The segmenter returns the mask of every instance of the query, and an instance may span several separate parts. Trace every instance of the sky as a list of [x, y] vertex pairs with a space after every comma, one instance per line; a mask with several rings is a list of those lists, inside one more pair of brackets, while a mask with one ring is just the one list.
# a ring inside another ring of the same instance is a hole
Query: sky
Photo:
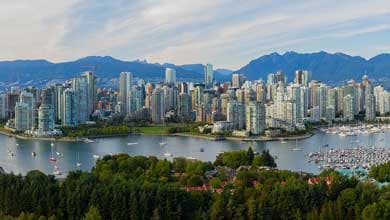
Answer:
[[212, 63], [216, 67], [238, 69], [254, 58], [274, 52], [283, 53], [287, 51], [308, 52], [326, 51], [331, 52], [340, 52], [370, 58], [380, 53], [390, 52], [390, 0], [232, 0], [68, 0], [0, 0], [0, 60], [29, 59], [45, 59], [55, 62], [68, 61], [91, 55], [110, 56], [124, 60], [145, 59], [149, 62], [184, 64], [195, 63]]

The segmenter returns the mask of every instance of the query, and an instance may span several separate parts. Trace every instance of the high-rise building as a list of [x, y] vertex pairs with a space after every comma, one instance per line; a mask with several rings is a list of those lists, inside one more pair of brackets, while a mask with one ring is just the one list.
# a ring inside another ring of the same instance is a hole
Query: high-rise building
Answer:
[[232, 73], [232, 87], [237, 88], [241, 88], [241, 87], [243, 84], [245, 80], [245, 78], [243, 74], [234, 73], [233, 75]]
[[349, 94], [344, 97], [343, 108], [343, 114], [344, 120], [346, 120], [350, 121], [354, 119], [354, 101], [353, 97]]
[[87, 81], [87, 86], [88, 90], [87, 95], [88, 93], [87, 102], [87, 108], [88, 120], [90, 116], [94, 111], [96, 107], [97, 100], [96, 93], [97, 89], [96, 86], [97, 80], [96, 76], [94, 76], [93, 72], [89, 71], [81, 74], [81, 76], [86, 77]]
[[335, 110], [334, 106], [327, 106], [326, 111], [326, 116], [325, 116], [327, 121], [331, 121], [335, 120]]
[[6, 111], [7, 113], [7, 104], [6, 99], [7, 101], [7, 95], [4, 93], [0, 93], [0, 119], [3, 120], [7, 118]]
[[368, 93], [366, 96], [365, 101], [365, 119], [368, 120], [375, 120], [376, 116], [375, 101], [375, 96], [372, 94]]
[[40, 106], [38, 112], [38, 132], [42, 134], [42, 133], [46, 132], [51, 131], [54, 129], [54, 113], [53, 108], [49, 105], [44, 104]]
[[121, 113], [124, 115], [130, 113], [131, 105], [130, 107], [129, 95], [131, 91], [132, 87], [132, 73], [128, 72], [122, 72], [121, 74], [120, 72], [119, 87], [119, 100], [122, 104], [121, 107], [122, 105]]
[[336, 111], [334, 112], [338, 112], [338, 107], [337, 96], [337, 92], [335, 88], [329, 88], [327, 94], [327, 106], [330, 107], [334, 107], [332, 108]]
[[320, 110], [319, 106], [314, 106], [311, 110], [311, 120], [314, 122], [319, 122], [321, 118], [320, 115]]
[[173, 86], [165, 86], [163, 87], [164, 97], [164, 103], [166, 113], [167, 111], [176, 109], [177, 105], [178, 94], [178, 90], [177, 87]]
[[196, 108], [201, 105], [203, 102], [203, 91], [204, 91], [203, 87], [202, 87], [198, 85], [198, 86], [195, 87], [194, 90], [191, 91], [192, 101], [192, 105], [194, 109], [198, 109]]
[[8, 109], [7, 113], [9, 118], [12, 118], [14, 115], [16, 103], [20, 101], [20, 98], [19, 93], [18, 93], [10, 92], [12, 93], [7, 93], [7, 101], [6, 99]]
[[231, 101], [227, 103], [227, 121], [233, 124], [233, 128], [236, 129], [244, 129], [245, 123], [245, 107], [243, 104], [236, 101]]
[[28, 118], [28, 123], [27, 125], [29, 130], [31, 130], [35, 128], [36, 105], [34, 96], [31, 93], [23, 91], [20, 95], [20, 102], [27, 104], [28, 108], [28, 110], [27, 110], [29, 115]]
[[185, 120], [190, 119], [191, 109], [191, 96], [185, 93], [180, 93], [178, 97], [178, 108], [177, 110], [179, 118], [180, 118], [183, 120]]
[[74, 93], [75, 93], [76, 108], [76, 112], [77, 122], [80, 123], [84, 123], [89, 120], [88, 107], [88, 85], [87, 78], [82, 76], [77, 76], [79, 77], [74, 78], [72, 84]]
[[76, 95], [73, 89], [67, 88], [69, 89], [64, 90], [63, 93], [61, 101], [62, 103], [62, 108], [61, 113], [62, 111], [61, 121], [63, 126], [75, 126], [78, 124], [77, 113], [77, 107], [78, 101], [77, 103]]
[[204, 67], [204, 83], [206, 88], [210, 88], [213, 87], [213, 75], [214, 73], [212, 64], [206, 64]]
[[130, 107], [129, 108], [129, 114], [139, 110], [143, 108], [144, 106], [144, 101], [145, 101], [143, 88], [139, 86], [133, 86], [133, 88], [132, 88], [128, 98]]
[[171, 68], [166, 68], [165, 73], [165, 83], [166, 83], [170, 85], [175, 85], [176, 83], [176, 70]]
[[27, 103], [17, 102], [15, 106], [15, 130], [20, 132], [25, 131], [31, 128], [30, 125], [31, 124], [29, 106]]
[[56, 120], [60, 120], [63, 118], [61, 118], [63, 114], [62, 110], [63, 110], [62, 104], [63, 104], [61, 100], [62, 100], [62, 96], [65, 89], [63, 85], [56, 85], [56, 103], [57, 103], [56, 107], [57, 109], [55, 113], [56, 113], [55, 118]]
[[327, 86], [324, 84], [320, 84], [320, 86], [318, 87], [316, 87], [316, 103], [318, 107], [319, 105], [320, 112], [320, 116], [321, 118], [325, 118], [326, 116], [327, 98]]
[[165, 113], [164, 98], [164, 93], [160, 88], [159, 90], [158, 88], [154, 90], [151, 97], [151, 111], [152, 121], [155, 123], [160, 123], [163, 121]]
[[266, 114], [265, 111], [265, 107], [263, 103], [256, 101], [251, 101], [246, 107], [246, 115], [245, 113], [246, 120], [246, 129], [249, 133], [254, 135], [258, 135], [264, 132], [265, 128], [265, 118]]
[[312, 73], [310, 71], [304, 70], [297, 70], [295, 73], [295, 77], [294, 82], [300, 85], [308, 86], [309, 82], [311, 81]]
[[263, 84], [265, 83], [261, 81], [259, 82], [255, 85], [256, 91], [256, 100], [261, 102], [265, 103], [267, 98], [267, 88], [265, 84]]

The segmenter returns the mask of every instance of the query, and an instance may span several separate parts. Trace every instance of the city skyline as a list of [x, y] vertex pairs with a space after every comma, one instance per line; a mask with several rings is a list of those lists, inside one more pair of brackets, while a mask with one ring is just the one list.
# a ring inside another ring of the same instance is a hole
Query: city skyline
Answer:
[[280, 53], [287, 51], [307, 52], [324, 50], [332, 52], [342, 52], [369, 58], [377, 54], [389, 51], [390, 47], [386, 38], [389, 34], [390, 27], [387, 23], [390, 16], [390, 5], [380, 0], [368, 2], [364, 1], [349, 1], [337, 2], [337, 10], [332, 2], [326, 1], [307, 2], [303, 1], [247, 1], [232, 8], [234, 2], [218, 1], [199, 1], [195, 2], [181, 1], [119, 1], [101, 2], [76, 0], [56, 2], [41, 0], [32, 2], [27, 1], [2, 3], [0, 22], [4, 31], [0, 45], [3, 51], [0, 60], [29, 59], [47, 59], [53, 61], [62, 61], [90, 55], [111, 55], [125, 60], [146, 59], [151, 62], [169, 62], [178, 64], [191, 63], [213, 63], [216, 68], [223, 67], [236, 69], [255, 57], [276, 51]]

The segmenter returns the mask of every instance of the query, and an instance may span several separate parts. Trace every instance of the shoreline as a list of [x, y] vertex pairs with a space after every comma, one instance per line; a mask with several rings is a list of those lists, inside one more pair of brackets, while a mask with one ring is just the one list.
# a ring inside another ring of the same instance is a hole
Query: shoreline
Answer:
[[189, 134], [184, 133], [164, 134], [157, 134], [139, 133], [119, 134], [105, 135], [87, 136], [78, 138], [76, 137], [38, 137], [26, 136], [6, 131], [1, 128], [0, 134], [3, 135], [23, 140], [41, 140], [46, 141], [69, 142], [78, 142], [83, 141], [84, 138], [92, 138], [96, 139], [101, 138], [122, 137], [127, 136], [148, 135], [155, 136], [166, 136], [187, 137], [206, 140], [215, 141], [221, 141], [226, 140], [233, 141], [256, 142], [276, 141], [287, 140], [295, 140], [306, 139], [312, 137], [315, 133], [309, 133], [301, 135], [284, 137], [267, 137], [263, 136], [257, 137], [234, 137], [216, 136], [212, 136]]
[[18, 139], [25, 140], [38, 140], [47, 141], [66, 142], [80, 142], [84, 140], [82, 139], [88, 138], [92, 138], [96, 139], [99, 138], [103, 138], [118, 137], [131, 135], [133, 134], [123, 134], [103, 135], [94, 136], [76, 137], [39, 137], [25, 136], [2, 130], [0, 130], [0, 134], [3, 135], [11, 137], [14, 137]]
[[297, 140], [306, 139], [311, 137], [315, 134], [313, 133], [309, 133], [301, 135], [284, 137], [273, 137], [275, 138], [261, 136], [259, 137], [252, 137], [254, 138], [248, 137], [219, 137], [207, 136], [197, 135], [182, 133], [177, 133], [175, 134], [171, 134], [167, 136], [171, 136], [188, 137], [194, 138], [216, 141], [225, 140], [234, 141], [255, 142], [277, 141], [286, 140]]

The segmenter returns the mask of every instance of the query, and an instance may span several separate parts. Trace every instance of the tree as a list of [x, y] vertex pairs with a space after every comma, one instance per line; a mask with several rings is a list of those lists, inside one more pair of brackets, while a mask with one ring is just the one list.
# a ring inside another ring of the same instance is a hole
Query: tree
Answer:
[[101, 220], [103, 219], [100, 214], [99, 210], [95, 207], [94, 206], [90, 206], [89, 210], [88, 211], [85, 215], [85, 220]]
[[246, 155], [248, 163], [249, 164], [247, 165], [252, 164], [254, 157], [254, 153], [251, 147], [249, 147], [249, 149], [247, 151]]

